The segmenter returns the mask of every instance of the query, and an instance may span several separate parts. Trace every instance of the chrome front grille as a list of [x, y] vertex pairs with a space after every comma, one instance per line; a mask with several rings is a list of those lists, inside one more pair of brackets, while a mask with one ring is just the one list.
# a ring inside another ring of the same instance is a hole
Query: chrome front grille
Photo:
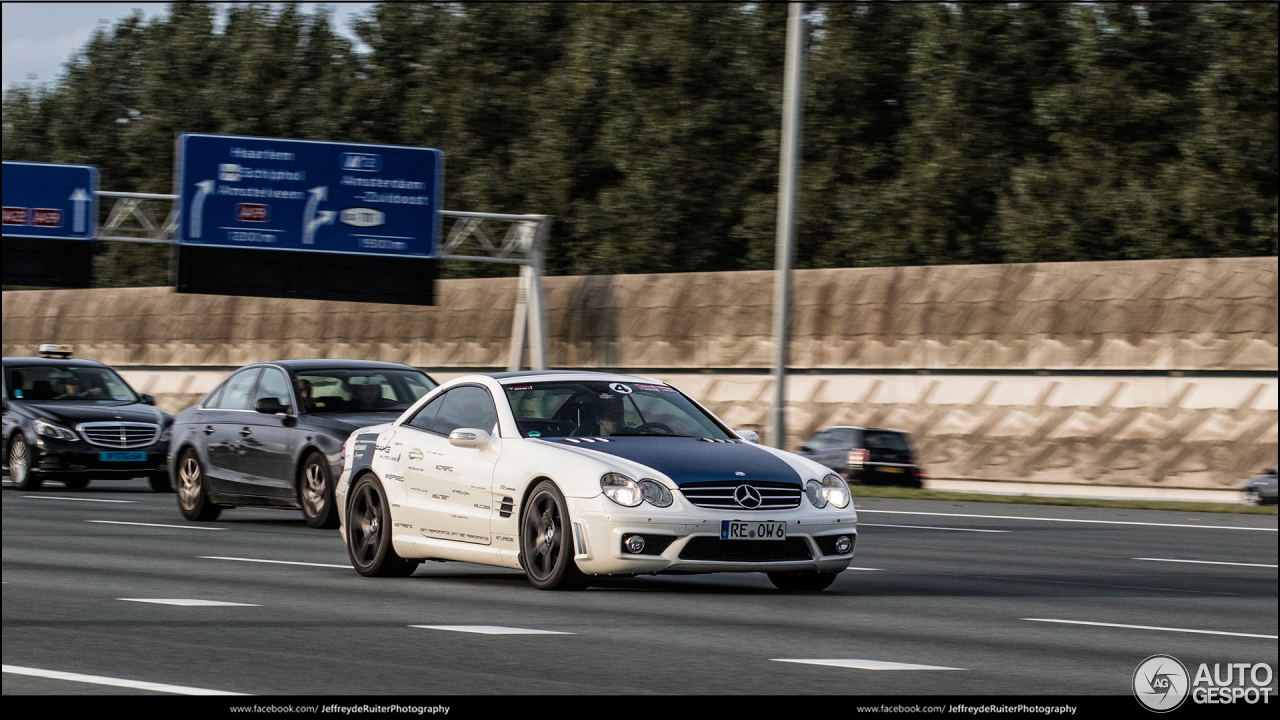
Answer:
[[81, 424], [76, 427], [84, 439], [91, 444], [104, 447], [125, 449], [146, 447], [154, 443], [159, 436], [160, 428], [157, 424], [126, 422], [94, 422]]
[[[780, 483], [754, 482], [729, 482], [688, 483], [680, 486], [680, 490], [691, 503], [699, 507], [715, 509], [742, 510], [775, 510], [796, 508], [800, 504], [802, 492], [797, 486]], [[758, 507], [747, 507], [738, 503], [734, 493], [743, 485], [749, 486], [759, 493], [760, 503]]]

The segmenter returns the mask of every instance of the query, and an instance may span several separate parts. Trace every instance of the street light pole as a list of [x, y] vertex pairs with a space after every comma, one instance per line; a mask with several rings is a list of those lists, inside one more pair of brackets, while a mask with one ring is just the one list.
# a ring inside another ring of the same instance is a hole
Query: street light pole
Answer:
[[780, 170], [776, 238], [775, 286], [773, 332], [775, 347], [773, 367], [774, 395], [769, 421], [767, 443], [778, 448], [786, 448], [786, 379], [789, 349], [792, 283], [795, 249], [795, 221], [802, 123], [804, 51], [806, 31], [804, 18], [806, 2], [793, 2], [789, 4], [785, 57]]

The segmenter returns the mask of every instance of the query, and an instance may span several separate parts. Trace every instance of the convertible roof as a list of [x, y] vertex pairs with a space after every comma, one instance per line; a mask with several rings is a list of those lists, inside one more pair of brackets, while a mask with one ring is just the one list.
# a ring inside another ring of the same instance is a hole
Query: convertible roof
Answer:
[[492, 373], [488, 375], [501, 382], [514, 379], [529, 380], [539, 380], [574, 377], [585, 377], [603, 380], [607, 379], [646, 382], [661, 382], [642, 377], [618, 373], [586, 370], [529, 370], [527, 371], [515, 371]]

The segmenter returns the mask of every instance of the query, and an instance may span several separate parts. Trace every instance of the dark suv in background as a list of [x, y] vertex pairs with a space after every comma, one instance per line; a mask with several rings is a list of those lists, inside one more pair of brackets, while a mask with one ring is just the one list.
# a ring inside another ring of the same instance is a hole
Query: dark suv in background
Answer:
[[918, 454], [907, 433], [900, 430], [849, 426], [836, 426], [822, 429], [800, 447], [798, 454], [828, 466], [851, 481], [867, 485], [896, 485], [918, 488], [922, 487], [927, 474], [919, 464]]

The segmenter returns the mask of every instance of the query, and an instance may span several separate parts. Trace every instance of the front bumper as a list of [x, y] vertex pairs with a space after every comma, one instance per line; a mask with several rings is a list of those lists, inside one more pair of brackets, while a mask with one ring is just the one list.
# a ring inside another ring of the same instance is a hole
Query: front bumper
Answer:
[[[70, 442], [42, 438], [30, 447], [34, 455], [30, 471], [32, 475], [44, 479], [76, 478], [105, 479], [128, 479], [142, 476], [168, 478], [168, 441], [160, 442], [146, 447], [126, 450], [117, 450], [97, 447], [80, 441]], [[113, 457], [112, 453], [145, 453], [145, 459], [120, 461], [103, 459]]]
[[[811, 508], [768, 512], [732, 512], [700, 509], [697, 515], [645, 507], [633, 509], [616, 506], [602, 496], [589, 499], [569, 499], [576, 563], [582, 572], [596, 575], [661, 573], [762, 572], [809, 570], [838, 573], [848, 567], [856, 549], [856, 514], [852, 506], [842, 511], [819, 510]], [[720, 539], [721, 520], [778, 521], [787, 522], [787, 541], [726, 541]], [[624, 550], [624, 537], [635, 534], [646, 538], [646, 549], [639, 554]], [[846, 554], [835, 554], [834, 539], [846, 535], [852, 544]]]

